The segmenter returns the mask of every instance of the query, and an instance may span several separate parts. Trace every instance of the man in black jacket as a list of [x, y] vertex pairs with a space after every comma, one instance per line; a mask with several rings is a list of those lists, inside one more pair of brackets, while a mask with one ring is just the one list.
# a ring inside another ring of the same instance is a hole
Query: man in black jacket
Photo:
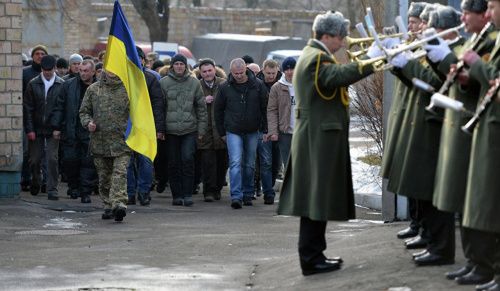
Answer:
[[[22, 85], [23, 95], [23, 100], [24, 98], [26, 89], [29, 82], [34, 78], [40, 75], [41, 71], [41, 67], [40, 63], [43, 56], [47, 55], [47, 48], [42, 45], [38, 45], [32, 48], [31, 55], [32, 61], [31, 66], [23, 67], [23, 81]], [[21, 185], [22, 191], [28, 191], [31, 178], [30, 175], [29, 165], [28, 161], [29, 157], [28, 146], [28, 142], [26, 136], [23, 136], [23, 161], [22, 170]]]
[[238, 58], [231, 61], [230, 66], [230, 73], [227, 81], [220, 85], [219, 91], [215, 100], [215, 119], [217, 130], [222, 139], [226, 141], [228, 147], [230, 170], [231, 207], [238, 209], [242, 207], [242, 203], [247, 206], [252, 205], [253, 187], [255, 160], [259, 131], [267, 135], [267, 102], [268, 94], [265, 85], [247, 68], [243, 59]]
[[56, 107], [51, 122], [54, 136], [62, 136], [61, 144], [62, 150], [62, 165], [67, 177], [68, 185], [68, 193], [72, 199], [76, 199], [81, 196], [81, 203], [91, 203], [90, 195], [97, 184], [97, 174], [92, 157], [89, 151], [89, 143], [90, 141], [88, 129], [82, 127], [79, 116], [79, 111], [83, 97], [88, 87], [95, 82], [95, 68], [94, 63], [90, 60], [84, 60], [79, 69], [79, 74], [65, 82], [58, 97]]
[[42, 58], [41, 63], [42, 73], [28, 83], [23, 101], [23, 113], [25, 132], [27, 135], [29, 143], [29, 164], [32, 177], [30, 191], [32, 195], [37, 195], [40, 189], [40, 168], [44, 147], [46, 147], [47, 171], [47, 191], [49, 200], [58, 200], [57, 190], [58, 178], [58, 154], [59, 140], [60, 136], [54, 136], [50, 124], [56, 101], [64, 81], [55, 74], [55, 65], [56, 61], [53, 56], [47, 55]]

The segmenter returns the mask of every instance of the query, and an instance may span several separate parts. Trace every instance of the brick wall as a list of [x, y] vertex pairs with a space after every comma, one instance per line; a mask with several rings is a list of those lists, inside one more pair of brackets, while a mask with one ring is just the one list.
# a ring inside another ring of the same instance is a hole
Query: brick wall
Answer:
[[21, 17], [22, 13], [22, 0], [1, 0], [0, 3], [0, 197], [6, 197], [15, 195], [19, 192], [20, 168], [22, 161], [22, 99], [21, 95], [22, 85], [21, 39], [22, 33]]

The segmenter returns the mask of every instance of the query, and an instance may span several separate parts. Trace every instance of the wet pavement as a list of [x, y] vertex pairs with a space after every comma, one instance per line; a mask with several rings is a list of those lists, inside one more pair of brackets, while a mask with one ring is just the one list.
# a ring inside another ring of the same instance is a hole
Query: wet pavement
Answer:
[[297, 255], [298, 218], [275, 216], [275, 205], [264, 205], [261, 197], [252, 206], [237, 210], [230, 209], [228, 193], [224, 193], [221, 201], [210, 203], [202, 202], [202, 195], [194, 195], [194, 207], [172, 206], [170, 193], [154, 193], [151, 207], [130, 206], [123, 223], [101, 220], [102, 209], [97, 196], [92, 196], [93, 203], [86, 205], [62, 195], [60, 201], [48, 201], [45, 193], [34, 196], [23, 192], [18, 199], [0, 199], [0, 290], [473, 290], [473, 286], [461, 287], [443, 277], [444, 272], [458, 267], [465, 261], [457, 245], [457, 264], [453, 266], [429, 267], [416, 267], [410, 260], [411, 253], [402, 247], [402, 242], [395, 238], [396, 231], [405, 227], [406, 223], [383, 224], [379, 212], [357, 207], [358, 219], [347, 222], [329, 222], [327, 230], [328, 256], [342, 256], [345, 262], [342, 270], [332, 273], [303, 277], [300, 272]]

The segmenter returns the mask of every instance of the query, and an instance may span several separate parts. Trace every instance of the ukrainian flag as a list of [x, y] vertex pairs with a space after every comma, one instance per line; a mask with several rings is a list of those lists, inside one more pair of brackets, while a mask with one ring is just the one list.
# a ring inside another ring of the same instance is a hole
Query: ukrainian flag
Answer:
[[128, 94], [130, 106], [130, 114], [129, 125], [125, 137], [127, 145], [133, 150], [147, 157], [152, 161], [155, 158], [157, 149], [156, 138], [156, 132], [150, 99], [141, 63], [139, 59], [133, 37], [127, 21], [118, 1], [115, 1], [112, 21], [106, 51], [106, 55], [104, 65], [104, 69], [115, 74], [120, 78], [124, 85]]

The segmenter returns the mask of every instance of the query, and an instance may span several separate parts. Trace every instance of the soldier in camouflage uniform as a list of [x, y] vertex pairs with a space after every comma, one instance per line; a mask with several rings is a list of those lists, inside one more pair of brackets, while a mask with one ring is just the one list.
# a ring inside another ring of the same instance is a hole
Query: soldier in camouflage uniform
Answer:
[[114, 74], [106, 72], [99, 81], [89, 86], [85, 94], [80, 110], [80, 118], [83, 127], [89, 129], [91, 142], [90, 146], [99, 178], [99, 190], [105, 209], [102, 219], [109, 219], [114, 217], [115, 221], [122, 221], [126, 213], [127, 194], [126, 190], [127, 180], [127, 166], [130, 159], [131, 151], [125, 142], [124, 137], [129, 116], [129, 99], [125, 88], [121, 80]]

